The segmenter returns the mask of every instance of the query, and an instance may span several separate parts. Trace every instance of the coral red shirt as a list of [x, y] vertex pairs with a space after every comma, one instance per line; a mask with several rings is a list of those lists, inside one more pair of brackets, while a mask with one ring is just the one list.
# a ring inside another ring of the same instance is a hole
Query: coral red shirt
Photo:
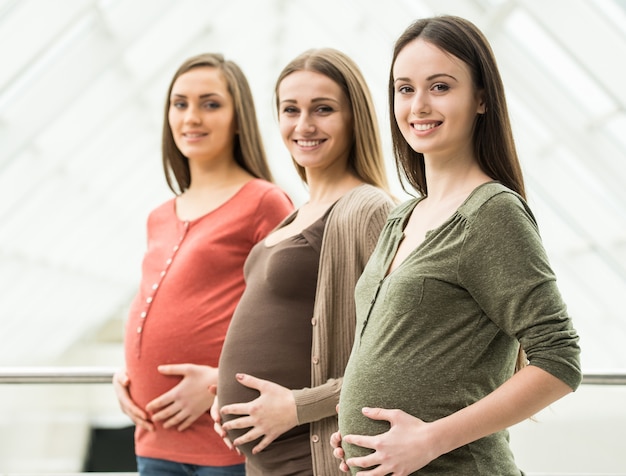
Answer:
[[[266, 236], [293, 208], [290, 199], [277, 186], [256, 178], [246, 184], [222, 206], [195, 220], [181, 222], [175, 212], [175, 199], [169, 200], [151, 212], [147, 222], [148, 244], [143, 261], [140, 288], [131, 305], [126, 327], [125, 348], [126, 367], [130, 382], [130, 394], [135, 403], [143, 408], [152, 400], [169, 390], [180, 381], [180, 377], [162, 375], [157, 370], [158, 365], [192, 363], [217, 367], [226, 332], [235, 308], [244, 289], [243, 265], [252, 246]], [[135, 432], [135, 450], [137, 455], [203, 466], [222, 466], [241, 463], [242, 459], [237, 453], [228, 449], [213, 429], [213, 421], [207, 412], [181, 433], [175, 428], [165, 429], [157, 422], [154, 433], [137, 428]]]

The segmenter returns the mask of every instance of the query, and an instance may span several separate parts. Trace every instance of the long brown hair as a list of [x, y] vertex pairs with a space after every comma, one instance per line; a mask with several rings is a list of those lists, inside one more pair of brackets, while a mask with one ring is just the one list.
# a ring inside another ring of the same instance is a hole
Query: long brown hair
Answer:
[[194, 68], [203, 67], [212, 67], [220, 70], [224, 77], [233, 100], [236, 121], [238, 126], [238, 132], [235, 138], [233, 152], [236, 163], [253, 176], [273, 182], [272, 174], [268, 165], [261, 135], [257, 121], [256, 111], [251, 90], [244, 74], [237, 64], [229, 60], [225, 60], [221, 54], [211, 53], [204, 53], [187, 59], [178, 69], [171, 80], [166, 97], [162, 137], [162, 162], [167, 184], [174, 193], [181, 193], [190, 187], [191, 178], [188, 158], [184, 156], [175, 143], [168, 118], [170, 105], [170, 98], [173, 86], [178, 77]]
[[389, 101], [392, 143], [399, 177], [403, 185], [405, 180], [422, 195], [427, 195], [427, 187], [425, 174], [424, 155], [412, 149], [403, 137], [395, 120], [393, 67], [400, 51], [409, 43], [420, 38], [463, 61], [469, 67], [475, 88], [482, 91], [486, 106], [486, 112], [477, 116], [474, 132], [473, 143], [475, 156], [482, 171], [495, 180], [500, 182], [525, 198], [525, 187], [521, 169], [514, 142], [505, 96], [504, 88], [493, 52], [485, 36], [473, 23], [459, 17], [445, 15], [416, 20], [402, 33], [395, 44], [389, 79]]
[[[310, 49], [293, 59], [281, 72], [276, 82], [275, 91], [276, 106], [278, 110], [280, 100], [278, 90], [283, 79], [294, 72], [303, 71], [310, 71], [322, 74], [338, 84], [344, 93], [350, 104], [354, 124], [353, 131], [353, 141], [349, 157], [349, 165], [358, 178], [364, 182], [381, 188], [388, 191], [388, 183], [384, 163], [378, 123], [373, 101], [368, 87], [360, 70], [354, 61], [342, 52], [331, 48]], [[305, 169], [293, 161], [300, 177], [306, 182]]]

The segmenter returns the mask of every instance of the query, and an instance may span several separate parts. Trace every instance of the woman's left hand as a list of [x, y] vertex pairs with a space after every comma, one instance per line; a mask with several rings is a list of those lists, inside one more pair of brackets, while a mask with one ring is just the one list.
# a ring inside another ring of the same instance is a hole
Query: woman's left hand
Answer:
[[366, 417], [376, 420], [382, 420], [390, 422], [390, 429], [386, 432], [375, 436], [355, 435], [347, 435], [343, 437], [343, 442], [374, 450], [373, 453], [360, 457], [353, 457], [346, 460], [346, 464], [351, 467], [356, 466], [363, 468], [375, 467], [374, 469], [358, 472], [357, 476], [384, 476], [390, 474], [397, 476], [406, 476], [422, 468], [439, 456], [433, 444], [429, 429], [429, 424], [402, 411], [377, 408], [363, 408], [363, 413]]
[[235, 439], [232, 443], [237, 446], [251, 442], [263, 436], [262, 440], [253, 448], [252, 453], [256, 454], [264, 449], [279, 436], [297, 425], [297, 413], [296, 406], [292, 391], [275, 383], [245, 374], [236, 374], [237, 381], [245, 386], [260, 391], [260, 396], [250, 402], [226, 405], [219, 410], [222, 415], [243, 415], [240, 417], [221, 424], [224, 431], [250, 428], [246, 433]]
[[209, 387], [217, 382], [217, 368], [194, 364], [172, 364], [159, 366], [158, 370], [161, 374], [181, 377], [180, 382], [171, 389], [148, 403], [146, 409], [152, 416], [152, 422], [163, 422], [163, 428], [176, 427], [178, 431], [183, 431], [189, 427], [202, 415], [210, 410], [214, 397], [209, 391]]

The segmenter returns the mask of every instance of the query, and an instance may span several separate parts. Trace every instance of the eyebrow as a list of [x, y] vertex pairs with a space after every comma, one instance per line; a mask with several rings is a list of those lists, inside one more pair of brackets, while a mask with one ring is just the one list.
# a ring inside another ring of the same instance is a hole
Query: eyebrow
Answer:
[[[431, 75], [426, 78], [427, 81], [431, 81], [440, 77], [447, 77], [453, 79], [453, 80], [458, 82], [457, 78], [452, 75], [445, 73], [437, 73], [432, 75]], [[406, 77], [399, 77], [394, 80], [394, 83], [400, 81], [406, 81], [410, 82], [411, 80], [410, 78]]]
[[[222, 96], [218, 93], [207, 93], [199, 96], [200, 99], [205, 99], [210, 97], [215, 96], [221, 97]], [[187, 96], [183, 94], [177, 93], [172, 93], [171, 97], [187, 98]]]
[[[337, 99], [329, 97], [317, 97], [319, 98], [314, 98], [310, 101], [313, 103], [331, 101], [337, 103], [341, 102]], [[293, 99], [285, 99], [280, 101], [280, 104], [285, 103], [297, 103], [297, 100]]]

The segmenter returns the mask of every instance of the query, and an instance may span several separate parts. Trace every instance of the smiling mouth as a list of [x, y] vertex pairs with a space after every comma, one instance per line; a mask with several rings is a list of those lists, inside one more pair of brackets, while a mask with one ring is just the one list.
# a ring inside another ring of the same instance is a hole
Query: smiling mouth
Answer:
[[424, 123], [417, 124], [417, 123], [412, 124], [412, 127], [418, 131], [426, 131], [434, 128], [442, 124], [440, 123], [442, 122], [435, 122], [431, 123], [422, 124]]
[[303, 147], [314, 147], [319, 145], [324, 141], [322, 140], [295, 140], [296, 144]]
[[193, 139], [203, 137], [207, 134], [204, 133], [185, 133], [184, 132], [183, 137]]

